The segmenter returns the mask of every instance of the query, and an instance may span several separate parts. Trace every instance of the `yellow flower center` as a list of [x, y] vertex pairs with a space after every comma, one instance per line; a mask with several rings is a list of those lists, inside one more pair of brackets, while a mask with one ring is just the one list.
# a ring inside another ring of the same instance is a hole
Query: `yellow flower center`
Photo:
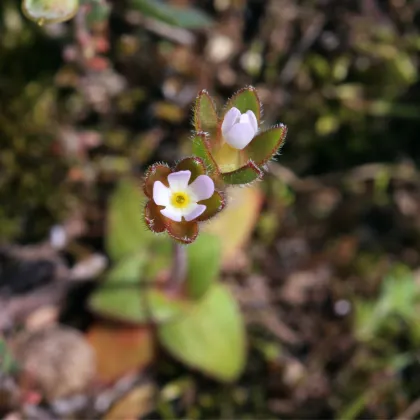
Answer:
[[190, 201], [190, 197], [184, 192], [176, 192], [172, 194], [171, 199], [171, 203], [174, 207], [179, 208], [184, 208], [188, 206]]

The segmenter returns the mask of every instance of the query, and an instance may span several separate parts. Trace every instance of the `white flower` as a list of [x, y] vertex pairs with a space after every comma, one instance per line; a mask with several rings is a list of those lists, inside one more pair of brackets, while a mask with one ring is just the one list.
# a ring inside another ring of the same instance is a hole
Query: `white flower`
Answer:
[[198, 204], [198, 201], [205, 200], [211, 197], [214, 192], [214, 183], [212, 179], [205, 175], [200, 175], [188, 186], [191, 175], [191, 171], [185, 170], [172, 173], [168, 175], [169, 188], [164, 185], [161, 181], [156, 181], [153, 186], [153, 199], [156, 204], [166, 208], [159, 211], [166, 217], [174, 221], [180, 222], [183, 216], [186, 221], [191, 221], [198, 217], [206, 210], [206, 206], [202, 204]]
[[222, 133], [225, 140], [232, 147], [242, 150], [251, 142], [258, 130], [258, 123], [255, 114], [250, 110], [243, 114], [237, 108], [233, 107], [225, 115], [222, 125]]

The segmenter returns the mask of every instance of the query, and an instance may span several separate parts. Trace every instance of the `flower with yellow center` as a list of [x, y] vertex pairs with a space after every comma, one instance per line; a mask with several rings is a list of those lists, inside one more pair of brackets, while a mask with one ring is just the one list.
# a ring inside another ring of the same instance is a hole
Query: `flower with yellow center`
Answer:
[[193, 220], [198, 217], [206, 210], [206, 206], [202, 204], [198, 204], [198, 202], [210, 198], [213, 194], [215, 189], [213, 180], [208, 175], [199, 175], [190, 185], [189, 182], [191, 175], [191, 171], [186, 170], [170, 173], [167, 178], [169, 187], [165, 186], [161, 181], [156, 181], [153, 185], [153, 200], [156, 204], [165, 208], [160, 210], [161, 214], [170, 219], [177, 222], [181, 222], [183, 217], [188, 222]]

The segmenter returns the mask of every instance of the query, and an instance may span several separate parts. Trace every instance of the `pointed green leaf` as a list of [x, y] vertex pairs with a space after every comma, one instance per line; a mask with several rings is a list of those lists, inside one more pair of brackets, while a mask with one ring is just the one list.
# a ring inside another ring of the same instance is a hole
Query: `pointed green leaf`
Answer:
[[277, 153], [284, 143], [287, 132], [287, 127], [281, 124], [266, 131], [259, 133], [244, 150], [248, 158], [254, 162], [259, 166], [266, 164]]
[[145, 226], [143, 222], [145, 197], [136, 182], [132, 180], [124, 180], [118, 186], [110, 200], [107, 218], [106, 248], [108, 253], [113, 260], [117, 260], [134, 252], [146, 248], [155, 237]]
[[232, 381], [238, 378], [244, 367], [246, 358], [245, 333], [244, 323], [239, 309], [235, 300], [224, 286], [216, 283], [193, 308], [188, 314], [159, 327], [158, 335], [163, 346], [174, 356], [186, 364], [222, 381]]
[[230, 172], [222, 173], [223, 180], [226, 184], [233, 185], [245, 185], [262, 178], [263, 174], [262, 170], [257, 167], [251, 160], [247, 165], [237, 170]]
[[192, 140], [192, 144], [193, 154], [198, 157], [203, 161], [206, 166], [208, 172], [213, 173], [219, 173], [218, 168], [216, 164], [210, 151], [209, 141], [206, 134], [204, 132], [200, 132], [195, 134]]
[[206, 90], [202, 90], [197, 97], [195, 104], [194, 111], [194, 125], [196, 131], [201, 131], [210, 133], [214, 133], [216, 131], [218, 124], [218, 117], [215, 105], [213, 100], [209, 94]]
[[187, 288], [188, 296], [194, 299], [199, 299], [205, 294], [210, 286], [216, 282], [220, 274], [221, 252], [221, 248], [220, 239], [213, 235], [204, 233], [200, 235], [196, 241], [187, 248], [188, 261], [187, 280]]
[[177, 26], [189, 29], [196, 29], [210, 26], [213, 22], [211, 18], [201, 10], [190, 7], [178, 7], [165, 2], [165, 3], [159, 0], [132, 0], [131, 3], [133, 7], [140, 11], [146, 16], [162, 21], [171, 25]]
[[262, 114], [261, 109], [261, 104], [255, 88], [251, 86], [248, 86], [236, 92], [228, 102], [224, 111], [224, 116], [227, 111], [233, 107], [238, 108], [243, 114], [250, 109], [255, 115], [259, 125], [260, 123]]
[[[94, 293], [91, 297], [89, 302], [89, 306], [92, 311], [104, 317], [123, 322], [134, 323], [143, 323], [152, 321], [157, 322], [163, 322], [180, 315], [189, 308], [189, 302], [177, 300], [168, 297], [161, 291], [155, 288], [151, 285], [144, 285], [145, 271], [150, 271], [147, 266], [149, 261], [155, 260], [145, 253], [143, 254], [134, 254], [122, 260], [112, 269], [109, 272], [103, 283]], [[160, 260], [161, 265], [160, 270], [164, 266]], [[169, 260], [165, 263], [169, 266]]]

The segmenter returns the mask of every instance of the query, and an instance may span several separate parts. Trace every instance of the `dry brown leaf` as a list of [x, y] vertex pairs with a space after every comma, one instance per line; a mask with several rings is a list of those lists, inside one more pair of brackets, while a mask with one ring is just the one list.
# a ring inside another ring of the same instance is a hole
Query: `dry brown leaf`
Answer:
[[154, 341], [152, 329], [146, 326], [142, 327], [129, 327], [121, 325], [108, 324], [104, 323], [97, 323], [88, 331], [87, 338], [96, 353], [97, 363], [97, 378], [100, 382], [107, 383], [115, 381], [128, 372], [147, 366], [152, 360], [154, 356]]
[[223, 263], [226, 264], [240, 254], [241, 248], [245, 245], [252, 233], [260, 211], [263, 196], [260, 190], [256, 187], [249, 187], [245, 188], [232, 188], [227, 190], [228, 201], [228, 205], [215, 220], [210, 222], [204, 227], [204, 231], [219, 236], [221, 239], [223, 258]]

